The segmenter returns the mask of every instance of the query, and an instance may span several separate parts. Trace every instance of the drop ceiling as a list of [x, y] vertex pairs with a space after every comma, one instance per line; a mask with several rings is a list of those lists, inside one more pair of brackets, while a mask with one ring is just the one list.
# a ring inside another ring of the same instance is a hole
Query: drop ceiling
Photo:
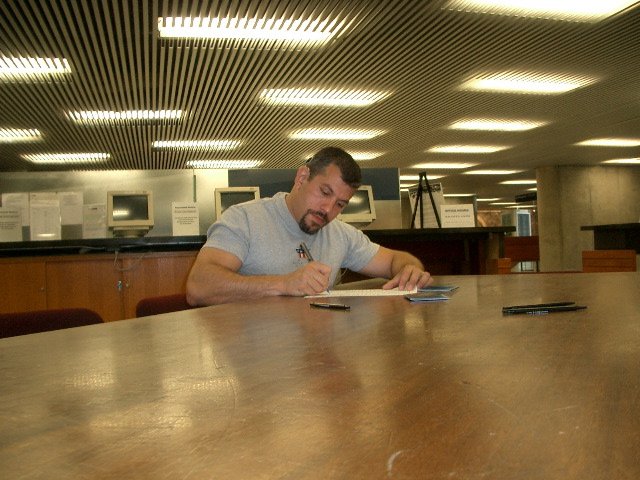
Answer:
[[[71, 66], [71, 73], [51, 81], [0, 80], [0, 128], [40, 129], [43, 138], [37, 142], [0, 144], [0, 172], [28, 171], [185, 169], [188, 161], [210, 159], [260, 160], [262, 168], [294, 168], [318, 148], [332, 144], [350, 151], [384, 152], [378, 158], [359, 162], [362, 167], [397, 167], [401, 174], [417, 174], [414, 164], [446, 161], [476, 163], [478, 168], [519, 170], [515, 175], [486, 177], [441, 170], [429, 170], [428, 175], [441, 175], [445, 193], [467, 193], [510, 200], [531, 185], [500, 185], [501, 180], [534, 179], [536, 167], [556, 165], [598, 166], [605, 159], [640, 156], [640, 147], [614, 148], [575, 146], [575, 142], [602, 137], [640, 138], [640, 9], [632, 8], [595, 24], [453, 11], [445, 8], [446, 1], [235, 1], [231, 2], [181, 1], [1, 0], [0, 5], [0, 57], [65, 57]], [[313, 47], [276, 46], [256, 41], [163, 39], [158, 36], [158, 18], [179, 17], [339, 18], [349, 26], [325, 45]], [[529, 95], [464, 91], [458, 87], [475, 72], [522, 70], [598, 77], [597, 82], [561, 95]], [[379, 102], [361, 108], [273, 106], [259, 100], [263, 89], [303, 87], [360, 89], [391, 92]], [[127, 124], [84, 125], [71, 122], [64, 112], [76, 110], [183, 110], [181, 119]], [[549, 123], [525, 132], [493, 132], [453, 130], [446, 127], [459, 119], [483, 117], [527, 119]], [[292, 130], [330, 127], [384, 130], [383, 134], [368, 140], [335, 141], [289, 139]], [[65, 152], [108, 152], [109, 160], [93, 164], [47, 165], [30, 163], [20, 155]], [[153, 141], [231, 139], [242, 142], [235, 150], [162, 150], [152, 147]], [[508, 149], [484, 155], [425, 153], [433, 145], [470, 144], [509, 145]]]

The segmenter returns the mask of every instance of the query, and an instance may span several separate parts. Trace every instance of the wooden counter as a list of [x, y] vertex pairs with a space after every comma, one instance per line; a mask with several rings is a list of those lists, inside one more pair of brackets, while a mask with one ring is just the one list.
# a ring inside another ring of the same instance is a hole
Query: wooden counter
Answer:
[[631, 249], [640, 254], [640, 222], [638, 223], [616, 224], [600, 225], [582, 226], [581, 230], [585, 231], [592, 230], [594, 235], [594, 248], [597, 250], [618, 250]]
[[386, 230], [364, 230], [365, 234], [373, 241], [387, 247], [410, 252], [422, 261], [429, 272], [435, 275], [482, 274], [487, 273], [487, 260], [496, 259], [502, 257], [504, 234], [515, 231], [515, 227], [506, 227], [448, 228], [400, 229]]

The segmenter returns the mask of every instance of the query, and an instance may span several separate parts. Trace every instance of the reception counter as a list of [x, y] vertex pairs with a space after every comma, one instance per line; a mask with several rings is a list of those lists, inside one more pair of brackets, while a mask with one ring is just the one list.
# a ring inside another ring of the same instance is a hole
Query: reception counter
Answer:
[[640, 222], [638, 223], [615, 224], [601, 225], [582, 226], [581, 230], [585, 231], [592, 230], [594, 233], [594, 248], [597, 250], [610, 250], [633, 249], [640, 255]]
[[[503, 240], [506, 233], [515, 231], [515, 227], [481, 227], [477, 228], [442, 228], [362, 230], [371, 240], [386, 247], [407, 251], [418, 257], [433, 274], [486, 274], [486, 261], [491, 258], [498, 258], [502, 256]], [[178, 237], [159, 237], [84, 239], [49, 241], [10, 242], [0, 243], [0, 256], [5, 258], [102, 253], [194, 251], [200, 249], [207, 238], [203, 235]]]

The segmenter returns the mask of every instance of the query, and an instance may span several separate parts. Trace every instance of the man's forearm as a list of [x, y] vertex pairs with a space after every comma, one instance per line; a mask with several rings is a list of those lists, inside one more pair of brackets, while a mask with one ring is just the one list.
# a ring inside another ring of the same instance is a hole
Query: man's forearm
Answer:
[[232, 302], [250, 298], [281, 295], [285, 294], [283, 278], [276, 275], [254, 276], [245, 276], [221, 267], [208, 266], [190, 274], [187, 284], [187, 301], [194, 306], [201, 306]]
[[401, 251], [394, 251], [393, 258], [391, 264], [391, 274], [389, 278], [392, 278], [400, 272], [405, 266], [409, 265], [413, 265], [417, 267], [422, 270], [424, 270], [424, 266], [420, 260], [407, 252]]

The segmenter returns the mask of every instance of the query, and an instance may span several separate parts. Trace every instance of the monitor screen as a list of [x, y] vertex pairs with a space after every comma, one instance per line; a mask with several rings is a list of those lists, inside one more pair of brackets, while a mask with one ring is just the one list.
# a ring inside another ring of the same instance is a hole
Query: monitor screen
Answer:
[[153, 205], [153, 197], [151, 191], [109, 191], [107, 194], [107, 226], [114, 230], [114, 234], [130, 236], [135, 236], [144, 235], [148, 230], [154, 226]]
[[363, 185], [357, 190], [351, 198], [348, 204], [342, 211], [338, 218], [343, 221], [349, 223], [371, 223], [376, 217], [373, 195], [371, 186], [367, 185]]
[[260, 198], [260, 192], [259, 187], [225, 187], [221, 188], [216, 188], [215, 193], [215, 200], [216, 218], [219, 218], [226, 209], [233, 205], [243, 203]]
[[113, 198], [113, 218], [118, 221], [143, 220], [149, 220], [148, 196], [140, 194], [132, 194], [130, 195], [115, 195]]

